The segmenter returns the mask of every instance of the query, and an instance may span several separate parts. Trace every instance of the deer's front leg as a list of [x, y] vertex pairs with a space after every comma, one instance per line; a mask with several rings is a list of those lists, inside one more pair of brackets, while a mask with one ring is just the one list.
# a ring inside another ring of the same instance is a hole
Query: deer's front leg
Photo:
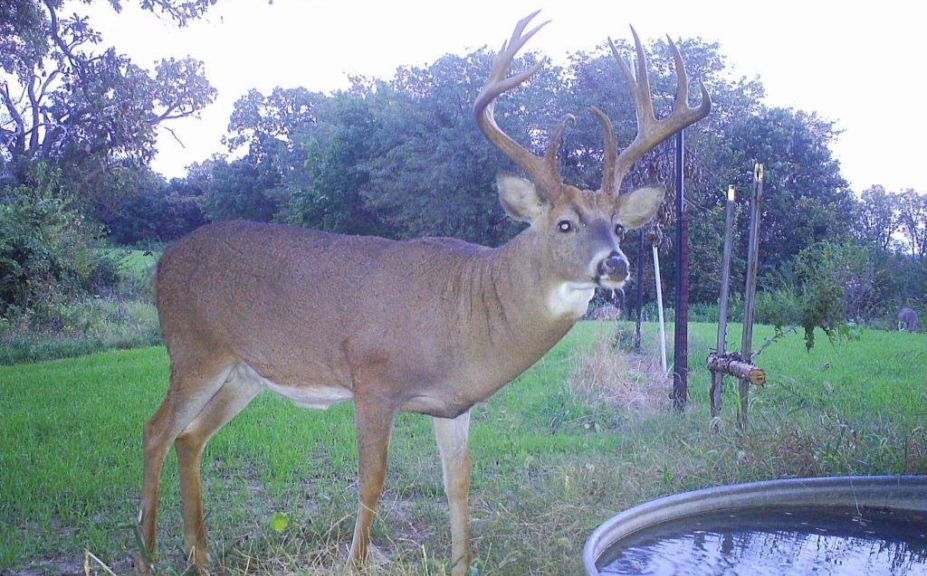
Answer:
[[471, 558], [469, 547], [470, 534], [469, 525], [469, 507], [468, 503], [472, 465], [469, 444], [470, 411], [453, 419], [433, 418], [437, 441], [442, 461], [443, 480], [450, 510], [452, 545], [452, 576], [465, 576], [468, 572]]
[[373, 402], [368, 403], [357, 401], [356, 424], [358, 436], [359, 462], [359, 505], [354, 534], [349, 557], [349, 563], [360, 567], [368, 561], [371, 536], [371, 529], [385, 482], [388, 465], [388, 452], [391, 433], [396, 410]]

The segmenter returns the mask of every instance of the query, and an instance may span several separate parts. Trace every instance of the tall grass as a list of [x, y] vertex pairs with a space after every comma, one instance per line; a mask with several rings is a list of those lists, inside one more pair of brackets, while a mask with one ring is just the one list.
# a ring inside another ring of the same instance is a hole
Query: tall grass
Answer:
[[[12, 364], [78, 356], [102, 350], [123, 349], [155, 345], [161, 341], [158, 319], [152, 292], [152, 278], [158, 255], [135, 251], [118, 251], [118, 281], [113, 289], [97, 295], [64, 300], [50, 297], [35, 307], [6, 318], [0, 318], [0, 364]], [[115, 251], [110, 250], [112, 257], [116, 257]]]

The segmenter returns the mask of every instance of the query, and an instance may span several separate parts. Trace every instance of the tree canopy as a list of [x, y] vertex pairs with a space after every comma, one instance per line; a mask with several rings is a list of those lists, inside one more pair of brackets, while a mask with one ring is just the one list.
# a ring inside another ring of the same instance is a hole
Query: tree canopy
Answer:
[[[215, 91], [206, 80], [202, 63], [192, 58], [164, 58], [147, 71], [113, 48], [103, 49], [102, 38], [85, 15], [63, 13], [64, 0], [13, 0], [0, 7], [0, 152], [3, 164], [2, 176], [17, 183], [28, 182], [35, 166], [44, 161], [83, 177], [72, 180], [100, 184], [99, 176], [120, 168], [145, 166], [156, 151], [156, 125], [194, 114], [214, 99]], [[138, 0], [141, 7], [173, 19], [181, 25], [201, 15], [216, 0]], [[106, 0], [116, 11], [122, 8], [121, 0]]]

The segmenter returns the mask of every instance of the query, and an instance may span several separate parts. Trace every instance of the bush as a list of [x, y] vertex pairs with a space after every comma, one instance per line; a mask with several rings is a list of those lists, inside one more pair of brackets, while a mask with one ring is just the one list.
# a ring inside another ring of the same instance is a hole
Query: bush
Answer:
[[99, 249], [102, 228], [86, 218], [74, 200], [60, 183], [58, 172], [44, 169], [39, 170], [35, 183], [5, 188], [0, 192], [0, 314], [5, 316], [34, 308], [40, 304], [62, 297], [98, 292], [113, 285], [117, 279], [116, 264]]
[[787, 326], [801, 325], [803, 320], [804, 308], [802, 297], [794, 286], [786, 286], [777, 290], [758, 293], [756, 299], [756, 322], [773, 325], [778, 329]]

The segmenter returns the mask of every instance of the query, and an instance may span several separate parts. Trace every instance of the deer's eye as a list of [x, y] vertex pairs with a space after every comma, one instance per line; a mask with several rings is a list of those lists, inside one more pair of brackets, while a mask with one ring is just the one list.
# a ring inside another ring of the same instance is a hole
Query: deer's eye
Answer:
[[568, 220], [560, 220], [557, 225], [560, 232], [566, 233], [570, 232], [573, 228], [572, 223]]
[[620, 236], [619, 237], [623, 235], [625, 231], [625, 227], [621, 224], [616, 224], [614, 229], [616, 236]]

